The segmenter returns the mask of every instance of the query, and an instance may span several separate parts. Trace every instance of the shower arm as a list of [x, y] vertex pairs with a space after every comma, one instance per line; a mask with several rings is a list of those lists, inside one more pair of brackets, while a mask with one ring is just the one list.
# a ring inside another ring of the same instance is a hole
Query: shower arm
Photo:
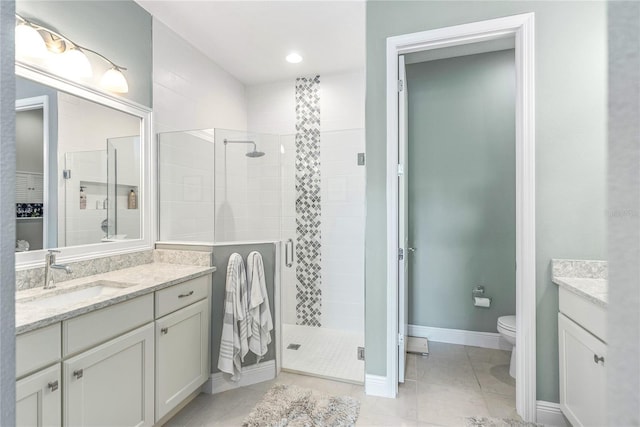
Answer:
[[224, 141], [225, 146], [230, 143], [237, 144], [252, 144], [253, 146], [253, 150], [254, 152], [257, 151], [257, 147], [255, 142], [254, 141], [244, 140], [230, 140], [224, 139], [223, 143]]

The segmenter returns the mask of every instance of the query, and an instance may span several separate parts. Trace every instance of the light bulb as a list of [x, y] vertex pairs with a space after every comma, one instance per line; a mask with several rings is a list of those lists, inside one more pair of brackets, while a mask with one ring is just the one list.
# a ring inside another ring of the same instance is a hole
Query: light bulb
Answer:
[[23, 57], [42, 58], [46, 56], [47, 50], [45, 43], [43, 39], [37, 30], [29, 25], [23, 23], [16, 26], [15, 31], [15, 40], [16, 56]]
[[63, 53], [56, 55], [52, 58], [53, 68], [55, 72], [63, 76], [74, 79], [79, 78], [89, 78], [93, 75], [91, 65], [85, 54], [80, 50], [74, 47], [75, 48], [68, 49]]
[[301, 63], [303, 58], [298, 54], [294, 52], [295, 53], [291, 53], [285, 57], [286, 61], [290, 63]]
[[103, 88], [112, 92], [121, 93], [128, 93], [128, 84], [126, 79], [120, 70], [116, 67], [110, 69], [105, 72], [101, 79], [100, 84]]

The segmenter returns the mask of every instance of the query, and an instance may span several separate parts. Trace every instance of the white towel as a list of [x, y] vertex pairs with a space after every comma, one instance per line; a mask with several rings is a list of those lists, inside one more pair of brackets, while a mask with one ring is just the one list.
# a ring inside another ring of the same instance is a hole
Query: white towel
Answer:
[[247, 274], [250, 299], [249, 302], [249, 314], [251, 321], [251, 333], [249, 341], [249, 348], [257, 357], [258, 363], [267, 352], [267, 347], [271, 340], [271, 332], [273, 328], [272, 318], [270, 310], [265, 278], [263, 262], [260, 252], [253, 251], [248, 255], [247, 262]]
[[223, 372], [231, 374], [233, 382], [239, 380], [241, 372], [241, 364], [249, 350], [248, 341], [250, 334], [250, 320], [248, 311], [247, 284], [244, 262], [239, 254], [235, 253], [230, 256], [227, 269], [224, 318], [223, 322], [218, 367]]

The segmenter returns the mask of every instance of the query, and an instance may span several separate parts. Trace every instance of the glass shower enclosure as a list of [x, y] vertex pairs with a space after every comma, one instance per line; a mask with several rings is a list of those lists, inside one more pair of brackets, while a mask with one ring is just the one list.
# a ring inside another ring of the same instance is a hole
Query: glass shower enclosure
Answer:
[[[159, 134], [159, 171], [160, 241], [167, 242], [214, 244], [231, 244], [280, 242], [281, 252], [278, 310], [281, 322], [280, 359], [282, 369], [356, 383], [364, 382], [364, 361], [358, 359], [358, 347], [364, 346], [364, 168], [357, 164], [357, 154], [364, 151], [364, 129], [355, 129], [322, 133], [320, 169], [314, 170], [320, 190], [317, 198], [310, 200], [302, 196], [306, 190], [300, 185], [306, 160], [296, 149], [296, 135], [277, 135], [215, 128]], [[314, 325], [309, 324], [304, 302], [310, 291], [307, 287], [309, 280], [314, 280], [313, 291], [322, 299], [318, 309], [314, 314]], [[322, 240], [314, 244], [305, 244], [304, 233], [307, 226], [313, 226]], [[299, 259], [308, 259], [312, 251], [317, 275], [310, 278]], [[301, 221], [302, 215], [312, 215], [316, 220], [310, 223]]]

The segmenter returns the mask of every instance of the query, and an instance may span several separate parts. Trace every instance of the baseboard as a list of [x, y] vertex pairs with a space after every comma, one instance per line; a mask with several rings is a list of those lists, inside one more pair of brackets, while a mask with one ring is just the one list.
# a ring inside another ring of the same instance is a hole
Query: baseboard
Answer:
[[276, 365], [275, 360], [272, 360], [253, 365], [243, 367], [242, 374], [239, 381], [231, 381], [231, 375], [220, 372], [211, 374], [210, 378], [204, 386], [203, 391], [210, 394], [214, 394], [237, 388], [271, 380], [276, 377]]
[[538, 400], [536, 403], [536, 422], [546, 426], [569, 427], [571, 426], [562, 413], [559, 404], [551, 402]]
[[426, 338], [434, 342], [438, 342], [454, 344], [474, 346], [478, 347], [505, 350], [511, 351], [512, 347], [499, 333], [481, 332], [453, 329], [430, 327], [415, 325], [408, 325], [408, 332], [410, 336]]
[[385, 376], [382, 376], [366, 374], [365, 377], [365, 394], [372, 396], [385, 397], [394, 398], [395, 396], [393, 384], [389, 384], [389, 378]]

